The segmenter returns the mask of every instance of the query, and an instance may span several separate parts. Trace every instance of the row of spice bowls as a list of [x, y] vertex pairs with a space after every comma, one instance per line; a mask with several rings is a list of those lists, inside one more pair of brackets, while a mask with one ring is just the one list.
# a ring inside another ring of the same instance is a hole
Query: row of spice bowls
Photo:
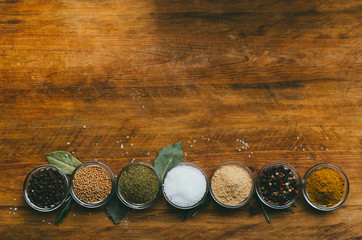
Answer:
[[[291, 165], [280, 162], [269, 163], [260, 170], [255, 181], [252, 173], [248, 167], [238, 162], [225, 162], [214, 169], [209, 180], [202, 168], [192, 162], [184, 162], [177, 164], [166, 172], [162, 182], [161, 177], [151, 165], [139, 162], [131, 163], [121, 170], [116, 179], [111, 170], [103, 163], [96, 161], [89, 161], [84, 163], [73, 172], [70, 181], [62, 170], [55, 166], [46, 164], [37, 167], [30, 172], [26, 178], [23, 187], [25, 200], [33, 209], [44, 212], [52, 211], [60, 207], [65, 201], [70, 193], [72, 198], [79, 204], [88, 208], [96, 208], [105, 204], [115, 192], [123, 204], [134, 209], [144, 209], [155, 203], [162, 191], [166, 200], [173, 206], [180, 209], [190, 209], [195, 207], [203, 201], [209, 192], [214, 200], [224, 208], [238, 208], [246, 204], [255, 191], [260, 200], [268, 207], [276, 209], [286, 209], [295, 203], [302, 191], [304, 197], [311, 206], [321, 211], [331, 211], [341, 206], [348, 196], [349, 184], [347, 177], [339, 168], [331, 164], [318, 164], [308, 170], [302, 182], [298, 173]], [[331, 181], [334, 185], [328, 185], [328, 189], [320, 189]], [[332, 192], [329, 197], [328, 191]]]

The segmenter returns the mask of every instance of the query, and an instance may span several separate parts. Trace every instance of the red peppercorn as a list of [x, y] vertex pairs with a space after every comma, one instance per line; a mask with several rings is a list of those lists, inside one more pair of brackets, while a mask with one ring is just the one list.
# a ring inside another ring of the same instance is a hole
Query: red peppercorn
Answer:
[[300, 192], [297, 190], [295, 190], [295, 193], [298, 194]]
[[283, 188], [281, 186], [280, 191], [283, 191]]

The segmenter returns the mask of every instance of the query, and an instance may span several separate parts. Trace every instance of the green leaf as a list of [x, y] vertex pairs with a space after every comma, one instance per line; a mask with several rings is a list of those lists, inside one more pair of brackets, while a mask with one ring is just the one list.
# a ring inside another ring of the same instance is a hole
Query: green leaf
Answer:
[[154, 161], [154, 167], [156, 171], [160, 176], [162, 180], [164, 179], [165, 175], [169, 169], [173, 166], [178, 163], [183, 162], [182, 142], [177, 142], [177, 143], [167, 146], [160, 150], [157, 155]]
[[115, 224], [119, 224], [120, 222], [120, 220], [124, 218], [129, 208], [122, 203], [121, 203], [116, 194], [114, 194], [110, 200], [108, 202], [106, 206], [106, 211], [108, 216], [110, 216]]
[[45, 154], [46, 157], [49, 163], [60, 168], [65, 174], [72, 174], [75, 169], [82, 164], [80, 161], [79, 161], [68, 152], [64, 151], [56, 151], [54, 152]]
[[56, 220], [55, 224], [57, 225], [61, 224], [63, 220], [67, 215], [69, 212], [72, 205], [74, 201], [72, 197], [70, 195], [66, 201], [65, 200], [66, 205], [65, 206], [60, 213], [57, 219]]

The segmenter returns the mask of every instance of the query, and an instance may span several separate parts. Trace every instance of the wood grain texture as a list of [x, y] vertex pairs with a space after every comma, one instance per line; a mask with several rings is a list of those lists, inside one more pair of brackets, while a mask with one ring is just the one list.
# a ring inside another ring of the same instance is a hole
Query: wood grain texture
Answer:
[[[361, 137], [362, 15], [362, 1], [267, 1], [263, 0], [223, 1], [177, 1], [53, 0], [47, 1], [25, 0], [0, 0], [0, 181], [0, 238], [7, 239], [134, 238], [227, 239], [235, 238], [258, 239], [270, 238], [321, 239], [360, 239], [362, 222]], [[273, 161], [282, 161], [292, 164], [302, 175], [316, 163], [327, 162], [340, 166], [350, 179], [350, 195], [344, 205], [336, 211], [325, 213], [314, 211], [302, 198], [298, 200], [295, 214], [270, 212], [272, 223], [268, 225], [254, 198], [247, 206], [229, 212], [212, 204], [193, 219], [182, 223], [177, 217], [178, 211], [169, 206], [163, 198], [150, 208], [142, 211], [130, 211], [120, 225], [114, 225], [106, 216], [104, 208], [89, 210], [76, 205], [60, 227], [53, 224], [59, 211], [51, 213], [38, 213], [27, 206], [22, 196], [22, 184], [28, 172], [37, 165], [45, 163], [44, 153], [60, 150], [72, 152], [81, 162], [95, 159], [107, 163], [116, 175], [131, 160], [151, 162], [162, 147], [182, 140], [186, 160], [200, 165], [208, 175], [222, 162], [232, 160], [247, 164], [255, 173], [264, 165]], [[237, 151], [242, 145], [236, 139], [245, 140], [251, 147], [248, 151]]]

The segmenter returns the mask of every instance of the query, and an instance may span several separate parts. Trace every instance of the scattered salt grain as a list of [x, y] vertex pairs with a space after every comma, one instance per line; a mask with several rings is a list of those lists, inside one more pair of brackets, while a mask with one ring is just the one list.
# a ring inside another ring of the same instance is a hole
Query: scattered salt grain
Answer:
[[121, 145], [121, 149], [125, 148], [124, 147], [122, 143]]
[[131, 137], [127, 136], [125, 137], [128, 139]]
[[128, 153], [129, 152], [126, 152], [126, 156]]
[[301, 138], [297, 137], [298, 140]]
[[189, 207], [194, 205], [198, 203], [202, 199], [205, 194], [207, 186], [206, 180], [202, 172], [198, 169], [194, 167], [185, 165], [179, 165], [168, 172], [164, 181], [163, 185], [165, 194], [168, 200], [174, 204], [181, 207]]
[[50, 223], [52, 222], [48, 222], [48, 225], [52, 224]]
[[208, 138], [207, 141], [210, 141], [210, 138]]
[[236, 139], [237, 143], [239, 140], [240, 139]]
[[185, 151], [185, 156], [187, 156], [187, 153]]
[[252, 155], [248, 155], [250, 159], [251, 156]]
[[253, 154], [253, 152], [250, 153]]
[[16, 199], [13, 200], [16, 201]]
[[204, 138], [204, 136], [201, 136], [201, 138]]
[[13, 212], [13, 215], [15, 215], [15, 212]]
[[143, 110], [145, 107], [146, 106], [142, 106]]
[[130, 144], [131, 148], [133, 145], [134, 144]]
[[147, 156], [150, 156], [150, 154], [151, 153], [147, 152]]
[[193, 146], [194, 145], [190, 145], [191, 149]]
[[196, 140], [193, 140], [194, 143], [196, 143]]
[[325, 147], [321, 147], [321, 150], [325, 149], [323, 148]]
[[243, 146], [240, 148], [245, 149], [245, 147]]
[[330, 149], [326, 148], [326, 152], [327, 151]]
[[325, 139], [328, 140], [330, 138], [326, 137]]
[[10, 207], [10, 210], [12, 210], [12, 207]]
[[45, 220], [42, 220], [42, 222], [45, 222]]
[[17, 208], [15, 206], [14, 211], [17, 211]]
[[190, 141], [187, 142], [190, 143]]
[[119, 143], [119, 141], [116, 141], [116, 143]]
[[302, 149], [302, 151], [305, 151], [305, 149]]
[[89, 215], [91, 215], [91, 212], [89, 212]]
[[241, 150], [242, 149], [238, 149], [239, 153]]
[[83, 125], [83, 129], [87, 128], [85, 127], [87, 126]]
[[74, 216], [76, 216], [75, 212], [73, 215]]
[[76, 152], [72, 151], [71, 153], [74, 154]]
[[308, 157], [307, 155], [307, 159], [310, 159], [309, 155]]
[[70, 142], [68, 142], [67, 145], [70, 145]]

